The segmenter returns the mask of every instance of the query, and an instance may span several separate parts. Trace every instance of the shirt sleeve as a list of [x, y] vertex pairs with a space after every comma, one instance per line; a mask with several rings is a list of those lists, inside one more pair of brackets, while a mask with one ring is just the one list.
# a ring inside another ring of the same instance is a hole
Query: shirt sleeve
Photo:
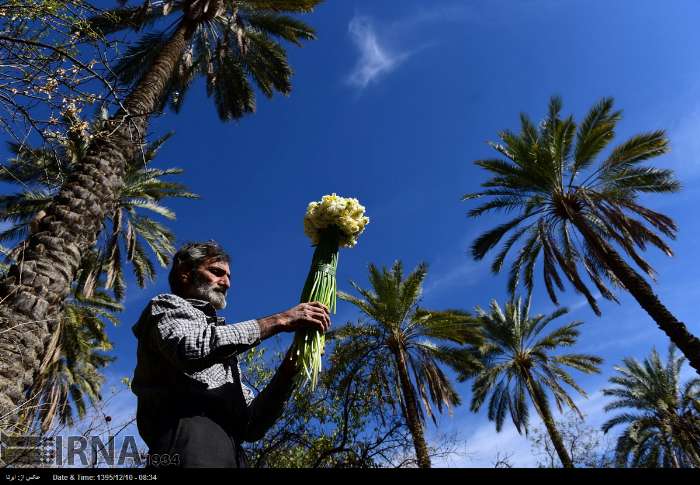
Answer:
[[246, 401], [248, 422], [242, 437], [243, 441], [252, 442], [259, 441], [281, 416], [285, 406], [297, 384], [296, 376], [281, 368], [277, 371], [265, 388], [255, 397], [253, 391], [243, 384], [239, 366], [238, 365], [239, 376], [244, 397]]
[[260, 329], [257, 319], [230, 325], [210, 325], [203, 314], [178, 297], [167, 295], [160, 295], [151, 301], [152, 336], [157, 348], [176, 366], [183, 369], [196, 365], [208, 366], [215, 362], [219, 362], [245, 351], [260, 343]]

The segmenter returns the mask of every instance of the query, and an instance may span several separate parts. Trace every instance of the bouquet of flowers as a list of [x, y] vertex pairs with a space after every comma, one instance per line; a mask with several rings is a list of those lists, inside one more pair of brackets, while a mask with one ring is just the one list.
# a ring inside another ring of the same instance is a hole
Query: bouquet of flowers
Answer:
[[[339, 248], [356, 246], [357, 239], [369, 222], [369, 218], [364, 215], [365, 209], [356, 199], [339, 197], [334, 193], [322, 197], [322, 201], [309, 203], [304, 219], [304, 232], [311, 240], [315, 248], [310, 269], [300, 299], [301, 303], [317, 301], [327, 306], [330, 312], [335, 313], [336, 305], [336, 276]], [[321, 357], [325, 343], [325, 337], [316, 330], [297, 332], [294, 344], [296, 352], [313, 389], [315, 389], [321, 366]]]

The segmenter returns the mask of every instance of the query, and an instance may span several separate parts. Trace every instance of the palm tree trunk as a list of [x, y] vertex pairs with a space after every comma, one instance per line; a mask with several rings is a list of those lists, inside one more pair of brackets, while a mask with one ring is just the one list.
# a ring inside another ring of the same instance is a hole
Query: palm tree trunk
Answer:
[[673, 466], [673, 468], [681, 468], [677, 455], [673, 447], [671, 440], [667, 439], [667, 448], [668, 452], [670, 455]]
[[123, 182], [126, 165], [136, 154], [144, 139], [149, 117], [158, 107], [159, 101], [186, 46], [186, 36], [190, 29], [184, 21], [173, 34], [149, 70], [126, 99], [122, 108], [111, 118], [109, 135], [94, 139], [79, 169], [69, 177], [28, 239], [19, 260], [0, 283], [0, 408], [0, 429], [11, 429], [16, 424], [26, 392], [39, 368], [47, 344], [53, 332], [85, 250], [93, 246], [106, 216], [114, 211]]
[[564, 468], [574, 468], [573, 462], [565, 446], [562, 438], [557, 429], [547, 403], [540, 389], [535, 385], [531, 375], [527, 375], [528, 384], [527, 385], [536, 408], [547, 430], [554, 447]]
[[698, 441], [690, 441], [689, 446], [688, 452], [689, 458], [691, 462], [693, 467], [700, 467], [700, 455], [698, 451], [699, 444]]
[[399, 348], [393, 349], [395, 356], [399, 379], [405, 404], [405, 418], [414, 442], [414, 446], [419, 467], [424, 468], [431, 468], [431, 462], [426, 441], [424, 437], [423, 429], [416, 401], [415, 392], [410, 381], [406, 360], [403, 351]]
[[616, 251], [603, 239], [594, 232], [582, 215], [577, 213], [572, 215], [572, 222], [581, 233], [597, 256], [614, 274], [637, 301], [688, 360], [689, 364], [700, 374], [700, 339], [689, 332], [685, 324], [681, 322], [663, 305], [646, 280], [624, 261], [620, 254]]
[[681, 468], [678, 458], [677, 454], [675, 453], [673, 440], [671, 436], [667, 433], [665, 431], [661, 430], [662, 439], [665, 450], [666, 460], [670, 459], [671, 467], [676, 469]]

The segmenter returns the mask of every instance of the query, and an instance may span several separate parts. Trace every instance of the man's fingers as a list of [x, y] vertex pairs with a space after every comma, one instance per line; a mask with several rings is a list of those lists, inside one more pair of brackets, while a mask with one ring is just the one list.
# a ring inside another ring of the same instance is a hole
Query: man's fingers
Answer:
[[328, 307], [320, 302], [314, 301], [315, 302], [310, 302], [307, 304], [313, 307], [322, 309], [325, 313], [329, 315], [330, 313]]
[[313, 328], [321, 332], [325, 332], [324, 323], [324, 322], [321, 316], [315, 314], [311, 314], [306, 318], [306, 322], [310, 323]]
[[330, 325], [330, 319], [327, 314], [319, 309], [314, 308], [312, 309], [308, 309], [306, 315], [306, 319], [314, 324], [315, 326], [320, 327], [319, 330], [323, 332], [327, 330]]
[[331, 322], [330, 316], [329, 313], [325, 312], [324, 311], [323, 315], [325, 326], [325, 330], [327, 331], [330, 326]]
[[306, 305], [309, 305], [305, 308], [309, 311], [319, 313], [323, 315], [326, 320], [330, 321], [330, 312], [326, 306], [318, 302], [313, 302]]
[[316, 309], [310, 311], [310, 313], [313, 317], [314, 321], [321, 323], [324, 333], [330, 325], [330, 319], [326, 313]]
[[328, 308], [328, 307], [319, 303], [320, 307], [323, 311], [324, 318], [326, 323], [326, 331], [330, 328], [331, 322], [330, 312]]
[[302, 303], [295, 307], [298, 316], [297, 319], [306, 322], [308, 327], [310, 327], [324, 333], [329, 329], [331, 324], [330, 317], [330, 313], [328, 307], [319, 302], [309, 302], [307, 303]]

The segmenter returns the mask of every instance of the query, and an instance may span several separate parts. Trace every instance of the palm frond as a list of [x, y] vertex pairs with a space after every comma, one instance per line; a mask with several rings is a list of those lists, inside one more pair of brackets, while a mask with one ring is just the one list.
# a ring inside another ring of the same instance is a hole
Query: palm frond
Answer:
[[323, 0], [246, 0], [240, 2], [243, 9], [253, 9], [257, 11], [283, 12], [302, 13], [309, 13], [313, 11], [316, 6], [320, 4]]
[[597, 155], [607, 146], [614, 136], [614, 130], [617, 123], [621, 118], [621, 111], [613, 112], [613, 98], [604, 98], [591, 109], [579, 127], [577, 134], [577, 140], [574, 155], [574, 161], [571, 168], [572, 178], [579, 172], [588, 167], [594, 160]]
[[153, 32], [144, 35], [136, 42], [128, 47], [128, 48], [112, 69], [117, 80], [124, 85], [130, 86], [139, 81], [148, 70], [150, 69], [159, 53], [161, 52], [168, 40], [167, 34], [163, 32]]
[[302, 46], [301, 40], [316, 40], [316, 34], [313, 28], [293, 17], [271, 13], [260, 12], [262, 13], [252, 13], [246, 16], [247, 23], [256, 30], [281, 38], [298, 46]]
[[163, 14], [162, 10], [149, 7], [150, 2], [146, 2], [142, 7], [126, 7], [110, 9], [88, 19], [83, 26], [79, 24], [78, 29], [84, 35], [94, 31], [102, 35], [106, 35], [125, 30], [139, 31], [155, 23]]
[[[605, 406], [606, 410], [626, 410], [603, 423], [603, 429], [606, 433], [616, 426], [626, 426], [617, 440], [618, 462], [625, 464], [632, 463], [654, 466], [700, 466], [700, 461], [697, 448], [697, 440], [700, 435], [700, 421], [696, 411], [683, 412], [679, 404], [682, 400], [684, 386], [679, 382], [683, 358], [675, 358], [675, 348], [670, 347], [667, 361], [663, 362], [655, 348], [642, 363], [630, 357], [623, 360], [624, 365], [615, 367], [617, 374], [608, 380], [614, 386], [603, 389], [603, 395], [615, 398]], [[672, 464], [669, 460], [671, 454], [675, 457]], [[651, 453], [652, 448], [658, 451]]]
[[578, 411], [577, 406], [564, 387], [569, 386], [585, 397], [585, 392], [563, 367], [569, 367], [584, 373], [599, 373], [600, 359], [594, 356], [573, 354], [552, 355], [559, 348], [574, 345], [578, 337], [580, 322], [572, 322], [556, 329], [543, 336], [539, 335], [549, 323], [566, 313], [566, 309], [560, 309], [547, 316], [543, 315], [530, 316], [530, 302], [514, 297], [502, 308], [496, 300], [492, 301], [488, 312], [477, 307], [478, 320], [482, 327], [484, 343], [479, 346], [477, 356], [480, 362], [479, 368], [470, 374], [462, 374], [461, 379], [473, 377], [471, 410], [477, 412], [488, 399], [488, 418], [495, 422], [497, 431], [501, 430], [506, 414], [510, 414], [513, 422], [519, 432], [526, 434], [529, 420], [527, 400], [531, 402], [542, 416], [549, 414], [548, 393], [552, 396], [557, 407], [561, 410], [565, 407]]

